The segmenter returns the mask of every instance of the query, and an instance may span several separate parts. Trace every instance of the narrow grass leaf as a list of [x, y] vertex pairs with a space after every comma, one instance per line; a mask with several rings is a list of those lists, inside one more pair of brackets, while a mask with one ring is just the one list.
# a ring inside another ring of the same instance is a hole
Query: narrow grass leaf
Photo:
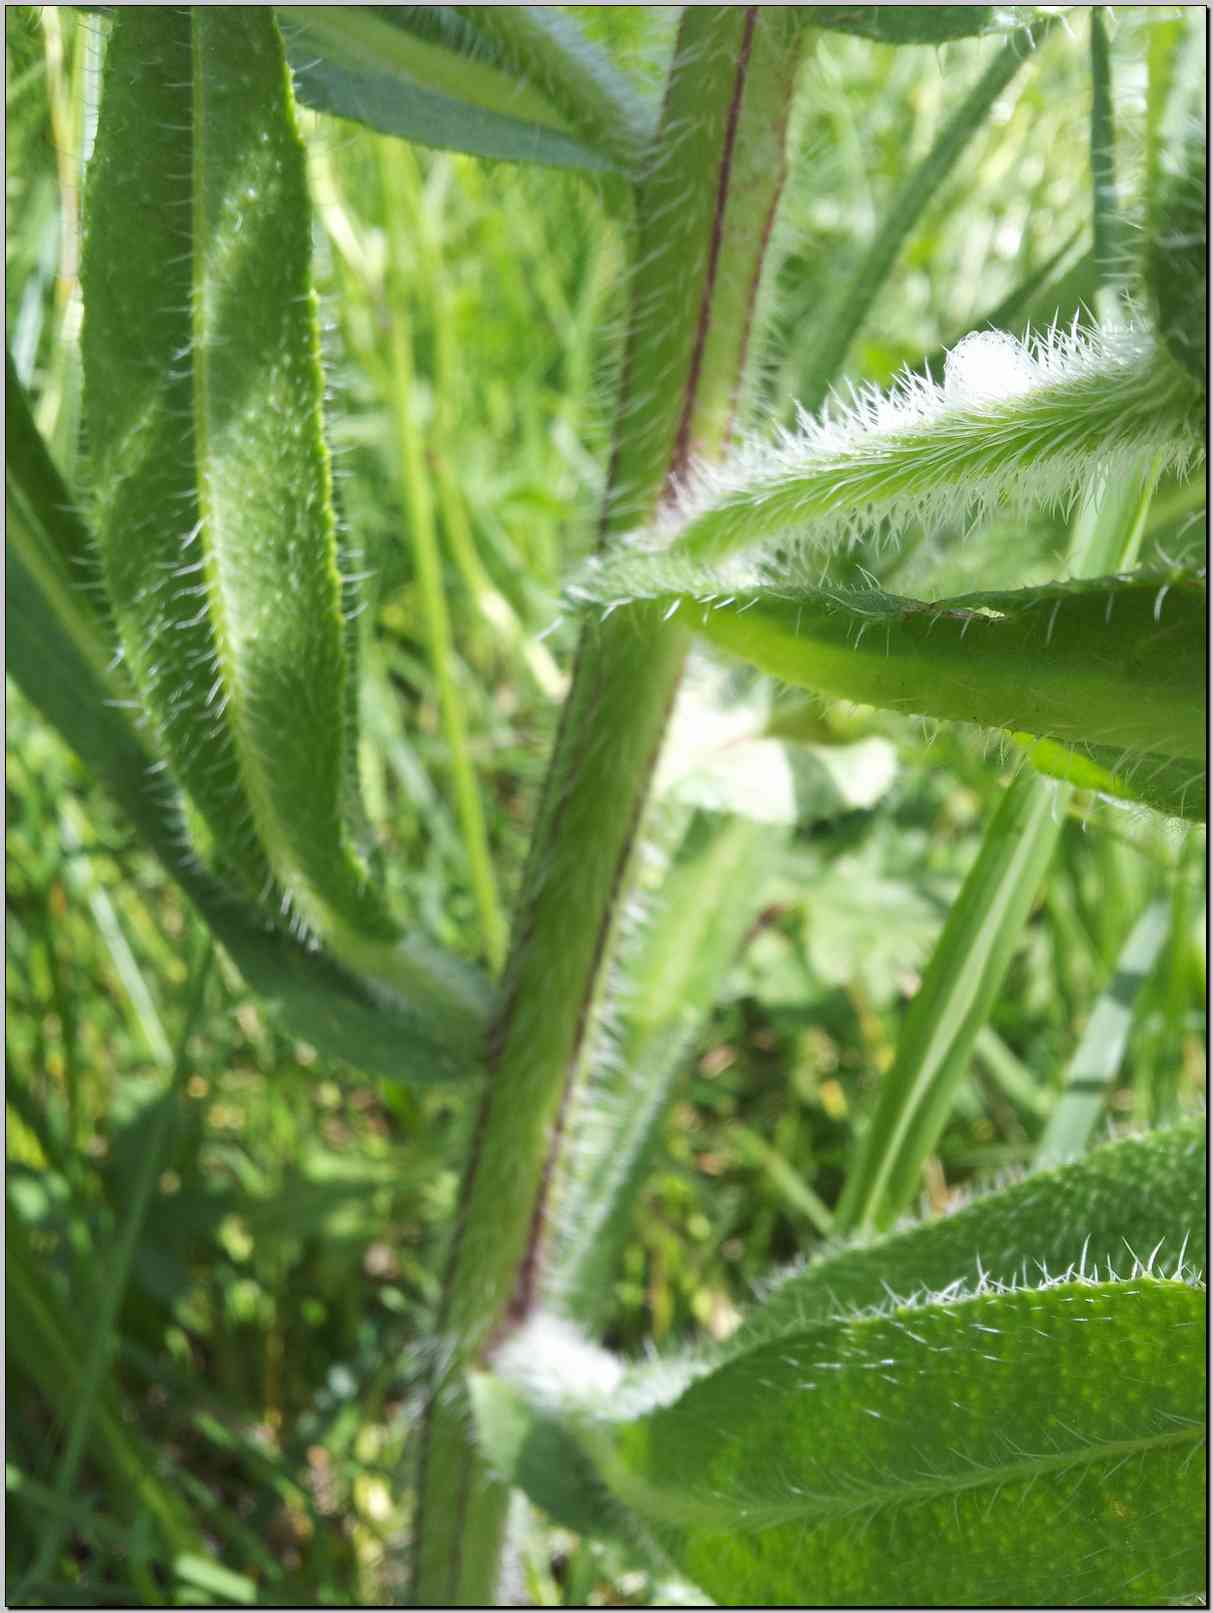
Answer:
[[884, 1078], [876, 1110], [862, 1138], [836, 1213], [837, 1231], [884, 1230], [914, 1201], [924, 1163], [942, 1128], [977, 1035], [1000, 988], [1060, 832], [1055, 789], [1027, 772], [1011, 782], [986, 830], [977, 858], [965, 879], [902, 1028], [894, 1064]]
[[1164, 899], [1151, 904], [1133, 927], [1118, 958], [1111, 981], [1098, 998], [1066, 1072], [1064, 1088], [1038, 1146], [1037, 1163], [1048, 1167], [1079, 1155], [1087, 1145], [1121, 1065], [1133, 1020], [1137, 996], [1154, 967], [1169, 934], [1171, 905]]
[[1204, 1272], [1207, 1259], [1207, 1149], [1203, 1123], [1192, 1119], [1169, 1129], [1105, 1144], [1075, 1163], [1035, 1170], [1021, 1181], [979, 1197], [951, 1213], [872, 1240], [825, 1251], [798, 1272], [788, 1275], [746, 1319], [722, 1350], [727, 1354], [743, 1351], [819, 1322], [888, 1303], [891, 1294], [908, 1301], [925, 1293], [974, 1292], [988, 1283], [1027, 1286], [1073, 1273], [1094, 1277], [1129, 1277], [1142, 1270]]
[[[810, 378], [802, 403], [810, 415], [821, 407], [845, 363], [850, 346], [878, 297], [904, 244], [1001, 95], [1025, 61], [1050, 32], [1054, 21], [1042, 19], [1031, 29], [1018, 28], [944, 126], [930, 150], [908, 178], [858, 265], [848, 275], [838, 304], [821, 323], [823, 332], [809, 369]], [[891, 43], [938, 43], [947, 38], [985, 31], [997, 14], [1006, 19], [1007, 8], [927, 6], [813, 7], [804, 9], [813, 25], [859, 33]]]
[[602, 172], [616, 166], [612, 152], [581, 136], [574, 123], [497, 48], [486, 31], [455, 15], [458, 8], [448, 7], [276, 7], [300, 100], [316, 110], [359, 121], [378, 131], [434, 147], [491, 158]]
[[[168, 1100], [159, 1105], [150, 1135], [138, 1166], [127, 1213], [104, 1278], [97, 1314], [93, 1317], [73, 1401], [64, 1416], [66, 1436], [54, 1484], [55, 1495], [65, 1506], [75, 1486], [90, 1435], [102, 1383], [118, 1351], [118, 1318], [152, 1198], [153, 1189], [163, 1167], [172, 1125], [176, 1118], [186, 1064], [186, 1048], [202, 1009], [212, 958], [210, 938], [204, 938], [187, 980], [183, 1018], [171, 1060]], [[70, 1523], [64, 1510], [48, 1518], [29, 1577], [36, 1582], [51, 1573]]]
[[687, 1389], [678, 1400], [602, 1440], [610, 1486], [653, 1527], [681, 1571], [725, 1605], [1150, 1605], [1201, 1590], [1205, 1544], [1203, 1490], [1205, 1294], [1185, 1281], [1142, 1277], [1103, 1283], [1077, 1281], [890, 1309], [884, 1314], [822, 1323], [740, 1355]]

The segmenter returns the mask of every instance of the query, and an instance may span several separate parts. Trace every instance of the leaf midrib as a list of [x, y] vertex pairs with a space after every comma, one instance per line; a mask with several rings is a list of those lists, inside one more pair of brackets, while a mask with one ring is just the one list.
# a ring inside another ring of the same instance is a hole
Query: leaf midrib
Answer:
[[818, 1509], [806, 1504], [804, 1490], [796, 1502], [754, 1505], [684, 1496], [677, 1499], [650, 1481], [622, 1471], [616, 1456], [610, 1459], [611, 1478], [618, 1494], [648, 1519], [678, 1526], [708, 1526], [755, 1531], [797, 1521], [816, 1527], [886, 1507], [909, 1506], [919, 1502], [994, 1486], [996, 1490], [1023, 1480], [1144, 1454], [1202, 1440], [1204, 1428], [1197, 1425], [1131, 1439], [1103, 1442], [1049, 1455], [1036, 1456], [982, 1468], [972, 1476], [958, 1475], [909, 1480], [895, 1485], [865, 1483], [861, 1498], [829, 1496]]

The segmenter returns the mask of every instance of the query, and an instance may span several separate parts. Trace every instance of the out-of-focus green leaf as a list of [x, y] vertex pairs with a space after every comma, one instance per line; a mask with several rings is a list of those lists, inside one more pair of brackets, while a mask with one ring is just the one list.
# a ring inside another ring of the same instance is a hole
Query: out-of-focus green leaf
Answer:
[[894, 1065], [884, 1076], [876, 1111], [862, 1137], [836, 1213], [839, 1230], [887, 1229], [915, 1198], [922, 1167], [942, 1128], [979, 1031], [1000, 988], [1060, 832], [1054, 787], [1026, 773], [1013, 780], [989, 823], [979, 853], [955, 901], [900, 1033]]
[[1039, 1144], [1036, 1160], [1043, 1166], [1055, 1165], [1084, 1151], [1121, 1063], [1131, 1028], [1137, 994], [1152, 970], [1170, 931], [1170, 903], [1160, 899], [1146, 909], [1128, 936], [1108, 985], [1096, 1002], [1067, 1071], [1064, 1088]]
[[1098, 745], [1076, 750], [1053, 740], [1039, 739], [1029, 734], [1013, 734], [1014, 741], [1024, 749], [1031, 765], [1040, 773], [1118, 800], [1141, 803], [1169, 816], [1204, 823], [1207, 810], [1207, 775], [1203, 764], [1146, 753], [1127, 756], [1124, 751]]
[[819, 6], [799, 7], [806, 22], [826, 30], [853, 35], [892, 45], [941, 44], [951, 40], [1022, 29], [1038, 18], [1038, 8], [984, 5], [889, 5]]
[[482, 27], [459, 15], [456, 7], [276, 7], [300, 100], [319, 111], [354, 119], [377, 130], [428, 145], [484, 157], [603, 172], [616, 166], [616, 155], [583, 138], [552, 99], [520, 72]]

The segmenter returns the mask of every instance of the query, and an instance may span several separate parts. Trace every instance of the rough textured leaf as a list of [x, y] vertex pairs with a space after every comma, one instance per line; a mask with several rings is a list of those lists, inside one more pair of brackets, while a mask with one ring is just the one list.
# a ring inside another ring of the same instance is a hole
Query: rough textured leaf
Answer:
[[37, 540], [26, 531], [26, 522], [49, 533], [71, 508], [70, 496], [44, 452], [26, 476], [32, 440], [17, 430], [24, 406], [18, 383], [9, 383], [6, 430], [7, 464], [6, 624], [9, 671], [23, 691], [123, 807], [143, 840], [185, 891], [252, 987], [279, 1008], [290, 1030], [329, 1054], [375, 1074], [415, 1081], [470, 1079], [478, 1072], [489, 1003], [488, 984], [471, 969], [416, 938], [405, 941], [400, 951], [410, 959], [416, 985], [411, 996], [371, 987], [271, 923], [201, 869], [182, 830], [179, 805], [161, 770], [135, 733], [105, 672], [105, 645], [91, 627], [85, 604], [61, 577], [27, 561], [30, 553], [65, 551], [80, 535], [75, 529], [66, 538]]
[[817, 1322], [888, 1302], [891, 1293], [905, 1299], [958, 1286], [971, 1292], [985, 1280], [1001, 1284], [1029, 1284], [1079, 1268], [1089, 1275], [1131, 1276], [1140, 1263], [1172, 1270], [1182, 1261], [1197, 1274], [1204, 1271], [1207, 1259], [1207, 1151], [1203, 1122], [1194, 1120], [1166, 1130], [1106, 1144], [1075, 1163], [1036, 1171], [1021, 1181], [981, 1197], [947, 1215], [875, 1239], [822, 1254], [802, 1270], [785, 1278], [728, 1342], [727, 1352], [741, 1351]]
[[894, 1309], [888, 1314], [822, 1324], [740, 1355], [616, 1436], [608, 1462], [611, 1487], [646, 1520], [682, 1570], [720, 1603], [735, 1605], [1147, 1605], [1200, 1591], [1204, 1572], [1203, 1470], [1205, 1295], [1185, 1282], [1140, 1277], [1110, 1284], [1076, 1282]]
[[[763, 544], [757, 559], [803, 554], [813, 563], [883, 529], [893, 539], [914, 523], [933, 530], [995, 511], [1067, 504], [1099, 474], [1132, 486], [1138, 473], [1185, 467], [1204, 451], [1203, 390], [1164, 352], [1146, 327], [1091, 330], [1054, 331], [1027, 347], [1002, 330], [971, 333], [947, 354], [943, 386], [903, 371], [887, 394], [870, 389], [814, 418], [802, 411], [794, 431], [779, 432], [772, 441], [742, 440], [722, 464], [693, 466], [673, 504], [636, 536], [637, 546], [712, 565]], [[625, 553], [588, 564], [574, 591], [610, 604], [633, 597], [644, 584], [634, 579], [635, 558]]]
[[393, 952], [398, 933], [357, 859], [342, 816], [346, 769], [347, 658], [310, 268], [309, 197], [281, 45], [268, 8], [197, 8], [193, 15], [155, 6], [117, 14], [107, 52], [101, 117], [89, 177], [83, 269], [86, 408], [97, 490], [99, 544], [128, 669], [176, 775], [205, 822], [220, 861], [237, 872], [251, 898], [264, 898], [272, 881], [295, 913], [358, 966], [399, 981], [409, 972]]
[[412, 995], [367, 985], [321, 953], [273, 926], [250, 906], [204, 873], [189, 849], [171, 791], [110, 694], [78, 652], [10, 544], [6, 558], [8, 669], [24, 692], [119, 802], [151, 849], [186, 892], [251, 987], [280, 1010], [290, 1031], [328, 1054], [373, 1074], [419, 1082], [473, 1079], [479, 1072], [490, 998], [487, 982], [458, 960], [414, 938], [400, 946], [414, 973]]
[[[1200, 764], [1204, 757], [1205, 588], [1199, 579], [1183, 574], [1046, 585], [1040, 588], [968, 595], [928, 604], [881, 594], [822, 588], [729, 589], [722, 581], [660, 593], [663, 561], [652, 562], [652, 596], [670, 613], [677, 611], [711, 641], [791, 684], [897, 711], [1025, 731], [1067, 743], [1120, 749], [1122, 755], [1156, 754]], [[644, 563], [636, 563], [636, 580], [646, 577]]]

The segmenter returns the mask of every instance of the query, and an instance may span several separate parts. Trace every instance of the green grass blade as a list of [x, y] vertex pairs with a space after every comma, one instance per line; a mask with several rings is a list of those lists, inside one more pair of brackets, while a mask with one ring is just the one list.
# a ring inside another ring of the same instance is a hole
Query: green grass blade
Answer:
[[461, 21], [453, 8], [300, 7], [276, 6], [300, 101], [316, 110], [355, 120], [385, 134], [477, 156], [594, 171], [608, 170], [616, 164], [612, 152], [585, 138], [545, 93], [523, 76], [482, 30]]
[[1205, 1294], [1187, 1282], [1141, 1277], [1105, 1283], [1079, 1281], [892, 1309], [882, 1315], [822, 1323], [736, 1357], [686, 1390], [678, 1400], [619, 1431], [604, 1459], [611, 1488], [650, 1525], [682, 1571], [724, 1605], [1152, 1605], [1201, 1591], [1205, 1544], [1203, 1482]]
[[[469, 870], [480, 917], [484, 953], [494, 974], [501, 970], [508, 942], [508, 927], [500, 900], [489, 847], [481, 792], [468, 747], [466, 713], [455, 670], [455, 652], [445, 594], [428, 464], [417, 418], [413, 332], [407, 305], [398, 283], [389, 314], [392, 363], [391, 390], [405, 506], [440, 713]], [[410, 250], [404, 227], [409, 175], [407, 153], [384, 145], [380, 153], [390, 249], [397, 277], [401, 274]]]
[[[79, 1383], [87, 1350], [87, 1339], [81, 1335], [85, 1320], [61, 1301], [53, 1286], [46, 1283], [41, 1257], [36, 1255], [17, 1216], [9, 1214], [5, 1231], [9, 1366], [14, 1380], [26, 1376], [51, 1409], [60, 1405], [65, 1386]], [[90, 1428], [89, 1456], [106, 1472], [116, 1498], [131, 1498], [137, 1510], [153, 1521], [166, 1543], [183, 1551], [197, 1545], [196, 1532], [179, 1496], [161, 1480], [154, 1457], [132, 1425], [133, 1421], [113, 1382], [101, 1382]]]
[[1025, 772], [1012, 781], [988, 826], [977, 857], [964, 882], [903, 1025], [893, 1066], [884, 1077], [876, 1110], [863, 1137], [834, 1219], [839, 1232], [887, 1229], [917, 1193], [921, 1169], [942, 1128], [977, 1035], [1000, 988], [1060, 832], [1061, 816], [1054, 788]]
[[[132, 1188], [128, 1212], [104, 1278], [99, 1309], [92, 1323], [89, 1342], [67, 1424], [67, 1436], [54, 1482], [54, 1492], [62, 1508], [50, 1516], [29, 1575], [35, 1582], [47, 1576], [54, 1565], [70, 1522], [65, 1508], [76, 1483], [91, 1428], [100, 1385], [117, 1351], [116, 1329], [139, 1240], [165, 1156], [165, 1150], [177, 1108], [172, 1101], [159, 1103]], [[180, 1098], [183, 1078], [188, 1071], [186, 1048], [202, 1009], [212, 958], [209, 937], [203, 944], [188, 978], [182, 1026], [172, 1058], [169, 1098]]]
[[982, 1196], [947, 1215], [853, 1246], [827, 1251], [781, 1282], [722, 1348], [724, 1353], [740, 1352], [818, 1322], [888, 1303], [891, 1293], [904, 1300], [949, 1289], [974, 1292], [986, 1281], [1004, 1285], [1029, 1285], [1076, 1270], [1086, 1275], [1130, 1277], [1143, 1265], [1165, 1271], [1183, 1265], [1200, 1274], [1207, 1263], [1207, 1151], [1203, 1123], [1193, 1120], [1165, 1130], [1106, 1144], [1076, 1162], [1051, 1169], [1037, 1168], [1024, 1180]]
[[1039, 1144], [1036, 1159], [1040, 1167], [1052, 1166], [1085, 1150], [1123, 1058], [1133, 1020], [1136, 998], [1162, 951], [1169, 932], [1170, 904], [1161, 899], [1146, 909], [1128, 936], [1109, 985], [1097, 1000], [1066, 1073], [1063, 1090]]
[[[801, 401], [808, 414], [820, 409], [845, 362], [850, 347], [883, 286], [904, 243], [997, 100], [1030, 55], [1051, 31], [1051, 22], [1041, 21], [1030, 30], [1022, 30], [1006, 43], [944, 127], [934, 145], [904, 185], [859, 264], [848, 277], [839, 304], [822, 323], [823, 336], [809, 366], [811, 381]], [[940, 12], [949, 13], [954, 26], [957, 12], [982, 13], [994, 8], [968, 7], [883, 7], [810, 8], [810, 18], [820, 26], [843, 26], [818, 17], [818, 13], [851, 13], [860, 26], [843, 31], [885, 30], [885, 34], [917, 28], [924, 34], [939, 26]], [[900, 14], [890, 30], [889, 12]]]

